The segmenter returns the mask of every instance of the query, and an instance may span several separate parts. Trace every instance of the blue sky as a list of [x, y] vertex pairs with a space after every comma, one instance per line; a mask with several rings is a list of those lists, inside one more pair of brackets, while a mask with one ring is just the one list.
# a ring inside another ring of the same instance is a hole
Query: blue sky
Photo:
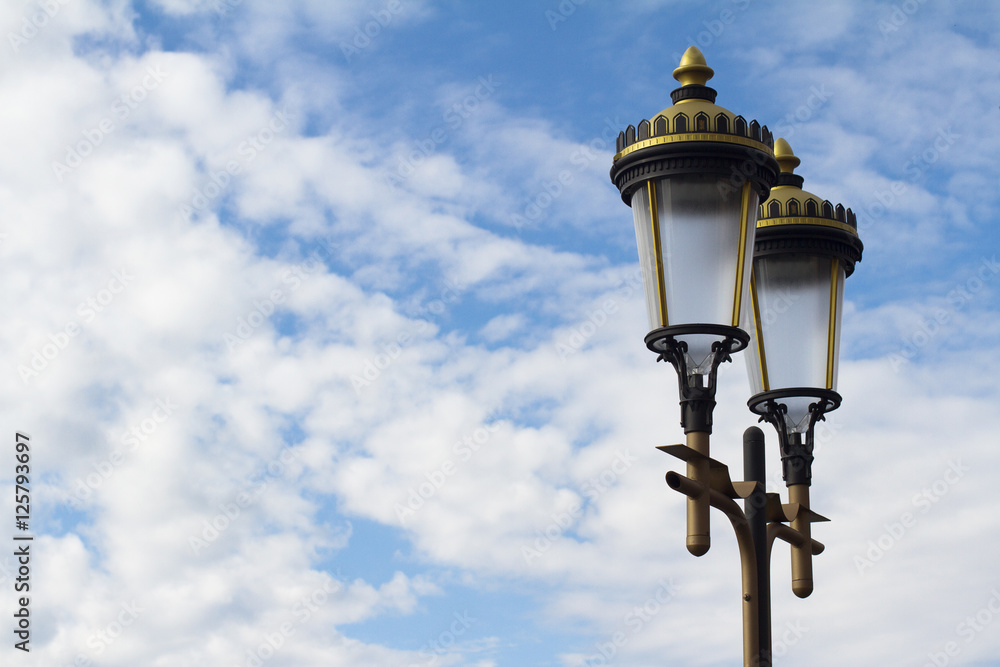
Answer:
[[[856, 210], [866, 251], [848, 285], [839, 378], [844, 403], [820, 429], [812, 491], [814, 508], [833, 520], [813, 530], [827, 548], [815, 561], [816, 592], [804, 601], [791, 595], [788, 550], [777, 544], [772, 565], [775, 664], [1000, 665], [999, 515], [991, 510], [998, 466], [998, 201], [1000, 12], [992, 3], [868, 2], [807, 3], [556, 0], [498, 3], [368, 0], [30, 0], [0, 8], [0, 134], [0, 255], [6, 278], [1, 424], [32, 437], [32, 644], [11, 658], [26, 665], [545, 666], [734, 664], [741, 652], [738, 555], [731, 531], [716, 515], [712, 551], [696, 559], [683, 546], [684, 501], [662, 479], [675, 464], [654, 447], [680, 441], [675, 377], [642, 344], [646, 323], [631, 215], [608, 178], [617, 132], [668, 107], [679, 55], [693, 44], [707, 56], [720, 105], [760, 122], [793, 145], [807, 190]], [[738, 357], [722, 371], [712, 452], [739, 472], [741, 432], [753, 423], [744, 360]], [[14, 613], [13, 561], [0, 559], [0, 607]], [[767, 428], [769, 491], [783, 491], [773, 433]], [[4, 512], [13, 515], [14, 458], [0, 468]]]

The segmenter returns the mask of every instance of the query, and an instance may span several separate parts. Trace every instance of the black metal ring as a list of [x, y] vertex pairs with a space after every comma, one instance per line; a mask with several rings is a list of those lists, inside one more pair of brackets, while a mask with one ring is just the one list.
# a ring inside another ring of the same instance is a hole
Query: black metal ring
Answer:
[[659, 354], [664, 353], [667, 349], [664, 343], [668, 339], [675, 338], [679, 336], [699, 334], [717, 336], [724, 342], [728, 341], [729, 349], [725, 351], [729, 354], [742, 350], [749, 344], [750, 335], [741, 328], [715, 324], [686, 324], [661, 327], [650, 331], [644, 339], [648, 349]]
[[769, 412], [768, 405], [772, 403], [782, 403], [781, 399], [799, 397], [820, 399], [824, 403], [822, 411], [824, 413], [837, 409], [841, 404], [842, 398], [840, 394], [832, 390], [817, 388], [800, 387], [761, 392], [751, 397], [747, 403], [750, 410], [757, 415], [765, 415]]

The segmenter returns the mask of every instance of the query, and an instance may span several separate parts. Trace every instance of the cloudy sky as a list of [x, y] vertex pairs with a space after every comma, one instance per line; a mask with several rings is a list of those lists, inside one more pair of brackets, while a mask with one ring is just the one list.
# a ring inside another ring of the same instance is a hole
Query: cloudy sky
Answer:
[[[816, 593], [802, 601], [791, 594], [787, 546], [776, 544], [773, 567], [773, 636], [778, 665], [1000, 665], [1000, 512], [995, 511], [1000, 425], [998, 206], [1000, 11], [993, 3], [867, 2], [802, 3], [539, 0], [486, 3], [451, 0], [5, 0], [0, 11], [0, 268], [3, 280], [0, 510], [7, 519], [0, 577], [4, 664], [40, 666], [448, 666], [733, 665], [741, 654], [738, 554], [731, 530], [717, 513], [712, 551], [697, 559], [684, 550], [684, 500], [662, 478], [677, 463], [654, 448], [682, 440], [674, 374], [644, 348], [646, 324], [631, 215], [607, 177], [618, 131], [669, 106], [673, 70], [686, 47], [697, 44], [714, 70], [719, 104], [768, 126], [800, 155], [807, 189], [856, 210], [866, 251], [847, 287], [840, 384], [845, 403], [821, 429], [812, 490], [814, 508], [831, 519], [813, 532], [828, 548], [815, 561]], [[16, 651], [15, 502], [16, 432], [30, 437], [30, 654]], [[739, 475], [749, 386], [742, 355], [722, 371], [713, 452]], [[783, 490], [773, 431], [768, 428], [770, 491]]]

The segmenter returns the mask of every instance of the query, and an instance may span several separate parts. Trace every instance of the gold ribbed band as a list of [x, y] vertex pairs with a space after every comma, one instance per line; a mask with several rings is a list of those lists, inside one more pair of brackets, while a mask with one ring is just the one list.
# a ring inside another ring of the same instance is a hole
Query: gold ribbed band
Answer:
[[696, 132], [688, 133], [673, 134], [654, 137], [639, 141], [625, 148], [614, 157], [615, 162], [621, 158], [635, 151], [657, 145], [686, 142], [708, 142], [731, 143], [758, 149], [773, 157], [773, 151], [771, 147], [759, 141], [746, 137], [719, 133]]

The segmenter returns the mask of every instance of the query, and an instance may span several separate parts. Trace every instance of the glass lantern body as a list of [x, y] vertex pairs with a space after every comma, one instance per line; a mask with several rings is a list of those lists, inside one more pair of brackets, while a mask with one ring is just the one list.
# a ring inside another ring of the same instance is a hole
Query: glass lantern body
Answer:
[[[846, 272], [843, 263], [835, 257], [805, 253], [780, 253], [755, 257], [751, 282], [751, 306], [748, 310], [749, 320], [744, 323], [752, 334], [749, 353], [746, 357], [752, 393], [800, 388], [816, 388], [836, 391], [844, 284]], [[809, 396], [787, 398], [783, 400], [788, 409], [787, 422], [792, 432], [804, 432], [808, 425], [809, 405], [817, 399]]]
[[[632, 194], [632, 207], [650, 329], [679, 325], [704, 324], [738, 327], [746, 305], [758, 206], [758, 192], [748, 184], [736, 190], [720, 175], [682, 174], [646, 182]], [[688, 346], [689, 368], [696, 373], [706, 373], [711, 363], [712, 343], [720, 339], [717, 335], [694, 333], [679, 336]]]

